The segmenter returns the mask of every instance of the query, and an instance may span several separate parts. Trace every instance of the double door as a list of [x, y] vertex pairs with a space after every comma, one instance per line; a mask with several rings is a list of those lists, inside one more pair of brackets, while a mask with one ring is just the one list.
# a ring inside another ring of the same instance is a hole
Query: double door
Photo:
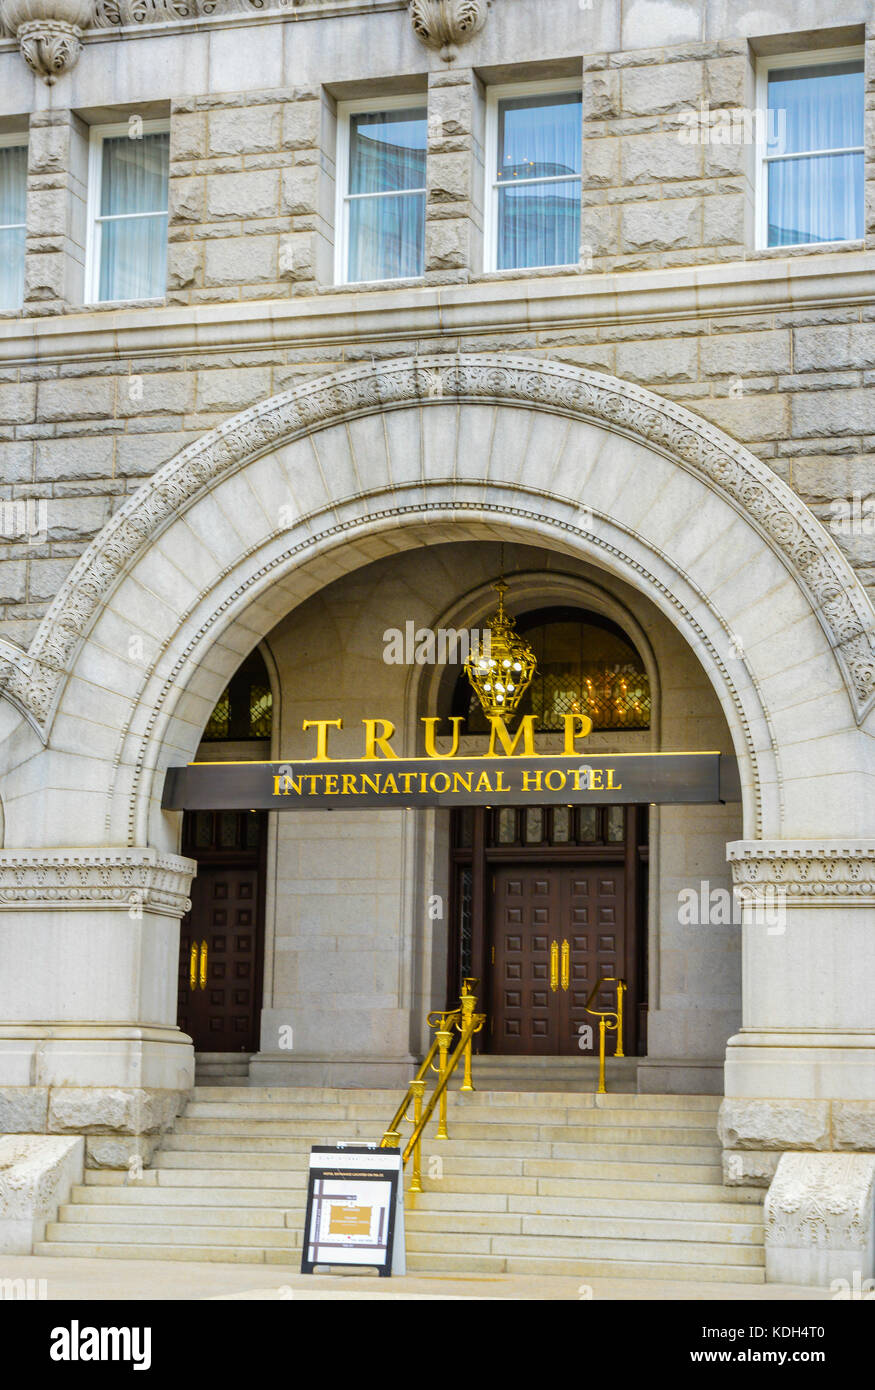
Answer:
[[[507, 1055], [591, 1055], [598, 1050], [598, 1020], [584, 1009], [596, 980], [627, 975], [625, 917], [625, 873], [623, 865], [560, 865], [495, 866], [492, 882], [492, 1006], [491, 1051]], [[598, 991], [593, 1007], [615, 1008], [615, 987], [607, 985]]]

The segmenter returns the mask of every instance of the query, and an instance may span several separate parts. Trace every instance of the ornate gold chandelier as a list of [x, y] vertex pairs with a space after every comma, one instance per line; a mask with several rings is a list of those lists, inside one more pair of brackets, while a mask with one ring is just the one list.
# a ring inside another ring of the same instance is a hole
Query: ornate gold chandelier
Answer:
[[528, 643], [516, 633], [514, 619], [504, 611], [504, 597], [508, 587], [503, 575], [503, 546], [499, 578], [493, 586], [499, 596], [498, 608], [488, 623], [488, 638], [476, 647], [472, 645], [465, 668], [469, 680], [487, 717], [498, 715], [506, 719], [516, 711], [535, 674], [537, 663], [535, 655]]

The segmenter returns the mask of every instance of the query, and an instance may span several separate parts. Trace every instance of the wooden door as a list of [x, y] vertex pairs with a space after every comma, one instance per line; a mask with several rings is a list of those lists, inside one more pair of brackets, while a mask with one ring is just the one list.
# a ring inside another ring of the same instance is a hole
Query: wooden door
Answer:
[[[255, 1051], [257, 1047], [258, 1001], [256, 996], [258, 977], [259, 874], [257, 865], [237, 867], [201, 864], [191, 890], [192, 907], [181, 923], [179, 973], [179, 1027], [193, 1038], [196, 1051], [217, 1052]], [[193, 965], [195, 984], [190, 985]]]
[[[520, 866], [496, 868], [493, 878], [493, 946], [491, 1051], [507, 1055], [592, 1055], [598, 1048], [598, 1020], [583, 1009], [596, 979], [619, 975], [628, 977], [626, 957], [623, 866]], [[615, 1007], [614, 988], [608, 985], [596, 996], [595, 1008]], [[592, 1035], [579, 1031], [588, 1024]]]

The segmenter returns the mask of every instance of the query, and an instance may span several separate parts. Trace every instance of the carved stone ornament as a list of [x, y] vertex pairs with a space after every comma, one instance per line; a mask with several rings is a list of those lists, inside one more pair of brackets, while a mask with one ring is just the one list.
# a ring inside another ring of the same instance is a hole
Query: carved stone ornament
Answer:
[[875, 841], [870, 839], [829, 842], [755, 841], [737, 841], [727, 845], [727, 858], [731, 866], [736, 893], [741, 901], [783, 900], [787, 905], [800, 904], [807, 906], [875, 906]]
[[0, 14], [5, 29], [18, 39], [21, 52], [31, 69], [49, 85], [54, 84], [58, 76], [72, 69], [78, 59], [81, 47], [80, 40], [82, 32], [92, 21], [92, 0], [0, 0]]
[[458, 54], [459, 46], [468, 42], [483, 29], [492, 0], [410, 0], [409, 11], [412, 24], [417, 37], [430, 47], [440, 51], [440, 56], [447, 62], [453, 61]]
[[181, 918], [190, 907], [188, 891], [195, 867], [193, 862], [182, 857], [160, 853], [153, 848], [16, 850], [0, 851], [0, 908], [45, 910], [50, 909], [116, 909]]
[[239, 466], [267, 450], [358, 415], [411, 406], [467, 402], [533, 406], [549, 412], [601, 424], [669, 454], [710, 487], [731, 499], [784, 561], [808, 595], [834, 648], [859, 720], [875, 702], [875, 625], [870, 601], [850, 565], [798, 496], [767, 466], [709, 422], [642, 387], [581, 368], [512, 354], [424, 357], [357, 366], [298, 386], [242, 411], [191, 444], [165, 464], [120, 507], [76, 563], [43, 618], [27, 652], [12, 653], [8, 644], [0, 644], [0, 689], [41, 729], [49, 726], [56, 696], [76, 651], [113, 587], [170, 521]]
[[783, 1153], [765, 1202], [764, 1216], [767, 1282], [793, 1281], [805, 1285], [825, 1285], [838, 1278], [856, 1281], [869, 1297], [875, 1289], [871, 1276], [875, 1270], [875, 1212], [875, 1154], [823, 1153]]

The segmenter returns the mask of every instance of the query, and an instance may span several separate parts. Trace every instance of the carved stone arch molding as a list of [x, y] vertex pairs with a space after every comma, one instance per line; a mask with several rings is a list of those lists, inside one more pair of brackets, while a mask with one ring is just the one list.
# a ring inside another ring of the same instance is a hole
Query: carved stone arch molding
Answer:
[[119, 509], [79, 559], [40, 624], [24, 660], [0, 669], [0, 686], [48, 739], [54, 711], [75, 655], [115, 585], [172, 520], [227, 475], [279, 445], [360, 416], [416, 406], [474, 403], [530, 408], [592, 423], [640, 442], [677, 463], [731, 503], [781, 559], [805, 595], [827, 637], [842, 674], [856, 722], [861, 723], [875, 702], [875, 614], [859, 581], [835, 543], [791, 489], [741, 445], [683, 407], [628, 382], [564, 364], [508, 354], [420, 357], [370, 364], [320, 378], [245, 410], [185, 449], [163, 466]]

